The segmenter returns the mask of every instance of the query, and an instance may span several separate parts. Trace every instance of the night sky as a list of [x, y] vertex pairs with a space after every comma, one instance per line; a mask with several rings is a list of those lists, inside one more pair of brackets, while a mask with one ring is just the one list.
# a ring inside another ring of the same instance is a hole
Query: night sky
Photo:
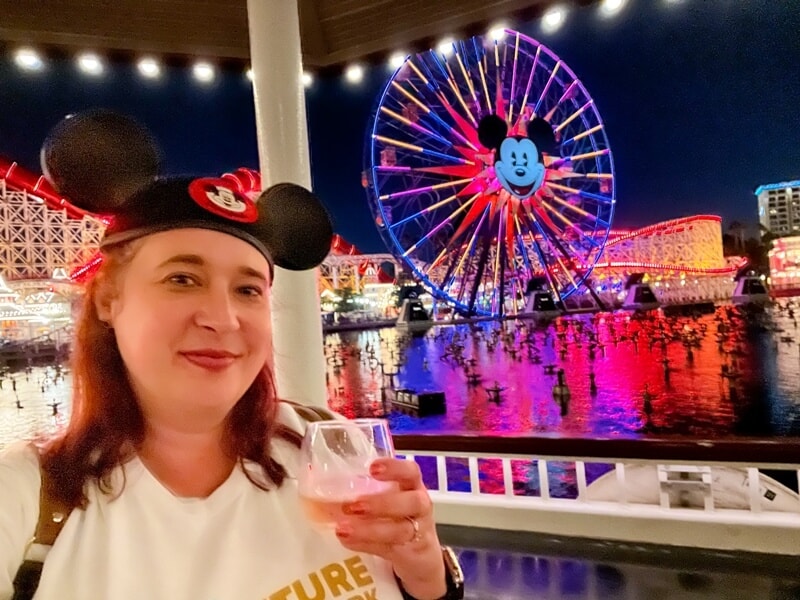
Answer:
[[[603, 20], [595, 8], [574, 9], [559, 32], [544, 35], [537, 23], [513, 23], [515, 28], [545, 43], [571, 67], [592, 95], [605, 122], [615, 161], [619, 197], [614, 227], [638, 226], [688, 214], [711, 213], [749, 224], [755, 233], [756, 203], [753, 191], [760, 184], [800, 178], [800, 0], [630, 0], [621, 15]], [[67, 113], [98, 106], [121, 110], [138, 118], [153, 130], [164, 151], [166, 173], [215, 174], [241, 166], [258, 167], [251, 88], [242, 70], [222, 72], [210, 87], [194, 83], [189, 69], [169, 68], [158, 82], [141, 79], [133, 64], [116, 64], [98, 80], [79, 74], [71, 61], [49, 61], [42, 73], [21, 73], [8, 54], [0, 56], [0, 153], [38, 172], [38, 149], [48, 129]], [[314, 187], [333, 213], [337, 231], [366, 251], [385, 250], [374, 228], [360, 183], [365, 132], [379, 92], [391, 72], [382, 64], [374, 64], [358, 87], [333, 74], [316, 80], [307, 97]]]

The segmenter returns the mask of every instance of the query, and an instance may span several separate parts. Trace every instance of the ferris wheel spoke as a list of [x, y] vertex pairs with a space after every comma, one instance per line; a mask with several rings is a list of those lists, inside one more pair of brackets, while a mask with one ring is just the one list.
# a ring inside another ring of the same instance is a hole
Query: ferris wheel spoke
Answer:
[[542, 46], [539, 45], [535, 54], [532, 67], [531, 67], [523, 98], [521, 105], [519, 119], [521, 119], [524, 113], [525, 106], [527, 105], [530, 90], [536, 70], [537, 69], [541, 52]]
[[480, 257], [477, 264], [477, 271], [474, 278], [469, 300], [467, 307], [471, 314], [474, 310], [475, 304], [477, 297], [477, 293], [484, 277], [486, 265], [488, 260], [489, 254], [491, 247], [491, 235], [485, 233], [482, 237], [482, 245]]
[[[449, 87], [456, 97], [472, 124], [472, 128], [464, 122], [464, 125], [458, 122], [464, 119], [460, 114], [456, 120], [459, 124], [463, 133], [467, 136], [469, 131], [478, 125], [465, 103], [458, 87], [454, 80], [453, 74], [447, 62], [442, 62], [439, 57], [435, 52], [431, 51], [430, 55], [433, 61], [441, 71], [444, 78]], [[433, 86], [412, 61], [410, 65], [415, 72], [425, 85], [432, 89], [434, 94], [455, 120], [457, 113], [439, 86]]]
[[481, 171], [477, 166], [463, 165], [457, 165], [437, 167], [418, 167], [381, 165], [373, 168], [376, 173], [381, 173], [389, 177], [401, 177], [401, 185], [407, 185], [405, 183], [410, 176], [423, 177], [441, 176], [452, 177], [468, 177], [473, 180]]
[[[580, 207], [565, 200], [560, 197], [551, 189], [551, 198], [557, 203], [565, 208], [570, 210], [578, 214], [588, 220], [603, 227], [608, 227], [608, 223], [600, 219], [594, 214], [588, 212]], [[578, 194], [580, 191], [573, 192]]]
[[582, 154], [575, 155], [569, 156], [564, 159], [573, 163], [579, 161], [607, 155], [611, 152], [606, 148], [599, 150]]
[[614, 178], [613, 174], [609, 173], [595, 173], [591, 172], [587, 173], [582, 173], [573, 171], [563, 176], [563, 179], [571, 179], [582, 178], [589, 179], [610, 180]]
[[578, 80], [574, 79], [571, 84], [567, 87], [562, 95], [557, 102], [544, 118], [546, 121], [551, 122], [557, 110], [566, 99], [570, 98], [572, 94], [574, 89], [578, 85]]
[[564, 264], [559, 256], [559, 250], [562, 254], [569, 261], [571, 258], [560, 246], [556, 238], [547, 235], [541, 227], [540, 221], [535, 221], [536, 224], [543, 239], [550, 250], [551, 254], [558, 264], [566, 278], [567, 278], [574, 289], [578, 290], [578, 285], [572, 275], [571, 269], [570, 269]]
[[546, 258], [540, 244], [533, 231], [530, 232], [533, 247], [550, 288], [560, 303], [563, 302], [562, 296], [560, 290], [560, 286], [554, 275], [549, 267], [549, 263]]
[[[585, 199], [589, 199], [601, 204], [613, 204], [614, 200], [612, 198], [583, 190], [551, 182], [547, 182], [545, 185], [549, 188], [566, 192], [578, 195]], [[602, 224], [604, 227], [608, 227], [609, 223], [598, 219], [598, 223]], [[573, 206], [568, 204], [566, 205], [571, 207]]]
[[[521, 222], [526, 228], [534, 251], [545, 274], [549, 284], [557, 297], [561, 300], [560, 288], [562, 284], [556, 277], [549, 266], [553, 261], [558, 262], [552, 250], [552, 246], [547, 246], [553, 259], [548, 259], [547, 256], [541, 246], [540, 240], [547, 242], [549, 236], [544, 230], [539, 220], [543, 220], [547, 221], [546, 214], [544, 219], [539, 219], [530, 209], [525, 213], [528, 217], [528, 221]], [[563, 285], [569, 285], [570, 281], [565, 277]]]
[[473, 127], [477, 127], [477, 121], [465, 101], [458, 84], [455, 80], [455, 77], [449, 64], [450, 63], [444, 62], [448, 74], [447, 81], [450, 88], [456, 97], [464, 112], [469, 119]]
[[497, 241], [496, 249], [494, 256], [492, 291], [492, 296], [491, 300], [492, 306], [492, 311], [495, 312], [495, 304], [498, 288], [498, 279], [500, 279], [500, 285], [502, 285], [501, 268], [501, 262], [502, 250], [504, 247], [503, 236], [504, 238], [503, 227], [505, 220], [503, 217], [508, 207], [506, 205], [498, 216]]
[[573, 143], [577, 141], [593, 134], [603, 129], [603, 125], [600, 124], [584, 131], [569, 139], [562, 142], [562, 146]]
[[373, 137], [387, 145], [393, 146], [411, 151], [428, 157], [437, 158], [466, 165], [474, 165], [474, 162], [458, 157], [425, 148], [418, 145], [405, 142], [377, 134], [374, 134]]
[[532, 269], [529, 256], [524, 241], [523, 234], [522, 234], [520, 221], [516, 214], [514, 216], [514, 220], [516, 232], [515, 233], [515, 240], [516, 240], [520, 255], [523, 259], [523, 262], [527, 272], [528, 278], [532, 278]]
[[463, 204], [457, 209], [451, 213], [448, 217], [443, 220], [424, 236], [410, 247], [403, 255], [404, 258], [408, 256], [416, 250], [420, 245], [428, 240], [467, 208], [477, 196], [476, 196]]
[[381, 111], [400, 123], [415, 130], [446, 145], [448, 148], [452, 147], [452, 142], [451, 142], [439, 134], [411, 121], [405, 117], [385, 107], [381, 107]]
[[[474, 150], [477, 150], [477, 146], [463, 135], [456, 129], [446, 122], [429, 107], [413, 94], [402, 86], [397, 82], [393, 80], [392, 84], [394, 88], [407, 99], [423, 110], [424, 114], [432, 119], [440, 126], [446, 130], [450, 134]], [[414, 62], [408, 61], [409, 66]]]
[[534, 114], [539, 116], [539, 110], [544, 100], [555, 77], [561, 66], [561, 61], [559, 60], [555, 65], [545, 86], [542, 91], [534, 109]]
[[[574, 246], [570, 240], [567, 231], [558, 226], [549, 215], [551, 214], [572, 230], [573, 222], [544, 201], [541, 201], [541, 208], [538, 213], [541, 221], [550, 229], [552, 238], [556, 240], [564, 240], [573, 254], [578, 255], [583, 252], [583, 248]], [[583, 233], [579, 228], [577, 232]]]
[[461, 54], [457, 48], [455, 54], [460, 70], [469, 90], [476, 108], [479, 113], [479, 103], [474, 85], [473, 84], [472, 80], [467, 71], [461, 57]]
[[543, 200], [541, 204], [563, 223], [578, 234], [592, 246], [597, 249], [600, 245], [592, 238], [586, 235], [584, 231], [580, 229], [577, 224], [570, 220], [560, 212]]
[[[432, 212], [452, 202], [458, 198], [458, 194], [455, 194], [434, 204], [430, 205], [415, 213], [406, 217], [399, 221], [393, 223], [388, 227], [392, 230], [413, 220], [415, 220], [419, 217]], [[477, 194], [465, 202], [468, 204], [471, 204], [479, 194]]]
[[590, 100], [587, 102], [576, 111], [571, 114], [568, 118], [555, 127], [555, 132], [558, 133], [571, 122], [582, 114], [594, 104], [594, 100]]
[[[507, 123], [511, 124], [513, 116], [514, 99], [515, 95], [516, 81], [519, 52], [519, 43], [520, 35], [518, 31], [515, 37], [514, 52], [514, 56], [512, 66], [512, 75], [511, 86], [509, 96], [509, 104], [508, 115], [506, 119]], [[524, 110], [524, 105], [521, 105], [520, 110], [520, 114]]]
[[484, 93], [484, 97], [487, 107], [487, 112], [492, 112], [491, 101], [491, 97], [490, 97], [486, 80], [486, 76], [484, 70], [484, 61], [479, 59], [478, 64], [479, 72]]
[[406, 189], [402, 191], [383, 195], [378, 197], [382, 201], [388, 201], [407, 196], [424, 193], [437, 190], [448, 187], [454, 187], [466, 183], [471, 183], [473, 178], [466, 178], [464, 179], [457, 180], [416, 188]]
[[[467, 258], [471, 256], [474, 250], [474, 247], [488, 212], [488, 210], [484, 210], [483, 214], [469, 241], [464, 247], [463, 252], [459, 255], [455, 254], [458, 258], [455, 269], [449, 276], [446, 284], [447, 288], [451, 286], [463, 268]], [[463, 301], [463, 294], [466, 287], [462, 286], [459, 295], [459, 301]]]
[[489, 197], [479, 192], [469, 202], [476, 201], [470, 209], [453, 235], [451, 239], [451, 243], [465, 232], [484, 211], [485, 208], [489, 208], [491, 212], [492, 206]]

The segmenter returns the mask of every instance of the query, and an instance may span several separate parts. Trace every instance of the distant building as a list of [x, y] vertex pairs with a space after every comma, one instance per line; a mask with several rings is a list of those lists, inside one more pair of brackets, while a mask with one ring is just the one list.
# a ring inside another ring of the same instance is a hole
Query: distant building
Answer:
[[773, 248], [769, 251], [770, 277], [771, 293], [779, 296], [800, 294], [800, 237], [789, 237], [773, 240]]
[[800, 235], [800, 180], [763, 185], [757, 188], [755, 192], [758, 199], [758, 210], [760, 225], [776, 236], [795, 235]]

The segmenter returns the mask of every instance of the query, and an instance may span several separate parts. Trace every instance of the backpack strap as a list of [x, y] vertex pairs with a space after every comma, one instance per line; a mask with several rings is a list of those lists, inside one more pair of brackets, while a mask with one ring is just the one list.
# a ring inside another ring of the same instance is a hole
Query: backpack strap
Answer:
[[56, 498], [53, 493], [53, 486], [49, 476], [44, 470], [40, 468], [41, 477], [40, 504], [39, 517], [33, 543], [48, 546], [52, 546], [64, 526], [71, 511], [65, 504]]
[[36, 592], [41, 575], [46, 552], [42, 547], [51, 547], [65, 524], [71, 510], [66, 505], [54, 497], [52, 483], [48, 474], [40, 467], [41, 485], [40, 492], [39, 517], [34, 536], [29, 542], [24, 561], [17, 572], [14, 581], [14, 594], [11, 600], [30, 600]]

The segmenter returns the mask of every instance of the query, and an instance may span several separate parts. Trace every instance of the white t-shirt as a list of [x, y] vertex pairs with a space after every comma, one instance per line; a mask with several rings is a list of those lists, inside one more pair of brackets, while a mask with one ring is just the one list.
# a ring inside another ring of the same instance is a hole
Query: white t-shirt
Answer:
[[[114, 501], [91, 485], [88, 490], [89, 505], [86, 510], [73, 510], [46, 560], [35, 600], [402, 600], [390, 563], [374, 556], [352, 552], [342, 547], [332, 531], [314, 529], [299, 507], [295, 469], [298, 451], [284, 441], [274, 442], [274, 456], [291, 474], [280, 488], [265, 492], [252, 484], [241, 469], [236, 467], [228, 479], [206, 499], [190, 499], [173, 496], [136, 458], [124, 466], [125, 491]], [[24, 444], [15, 444], [0, 455], [0, 600], [6, 600], [12, 596], [12, 582], [38, 521], [40, 477], [35, 450]], [[281, 420], [300, 431], [304, 427], [292, 408], [282, 405]], [[121, 467], [114, 474], [116, 482], [123, 476]], [[252, 473], [260, 473], [258, 465], [248, 465]]]

